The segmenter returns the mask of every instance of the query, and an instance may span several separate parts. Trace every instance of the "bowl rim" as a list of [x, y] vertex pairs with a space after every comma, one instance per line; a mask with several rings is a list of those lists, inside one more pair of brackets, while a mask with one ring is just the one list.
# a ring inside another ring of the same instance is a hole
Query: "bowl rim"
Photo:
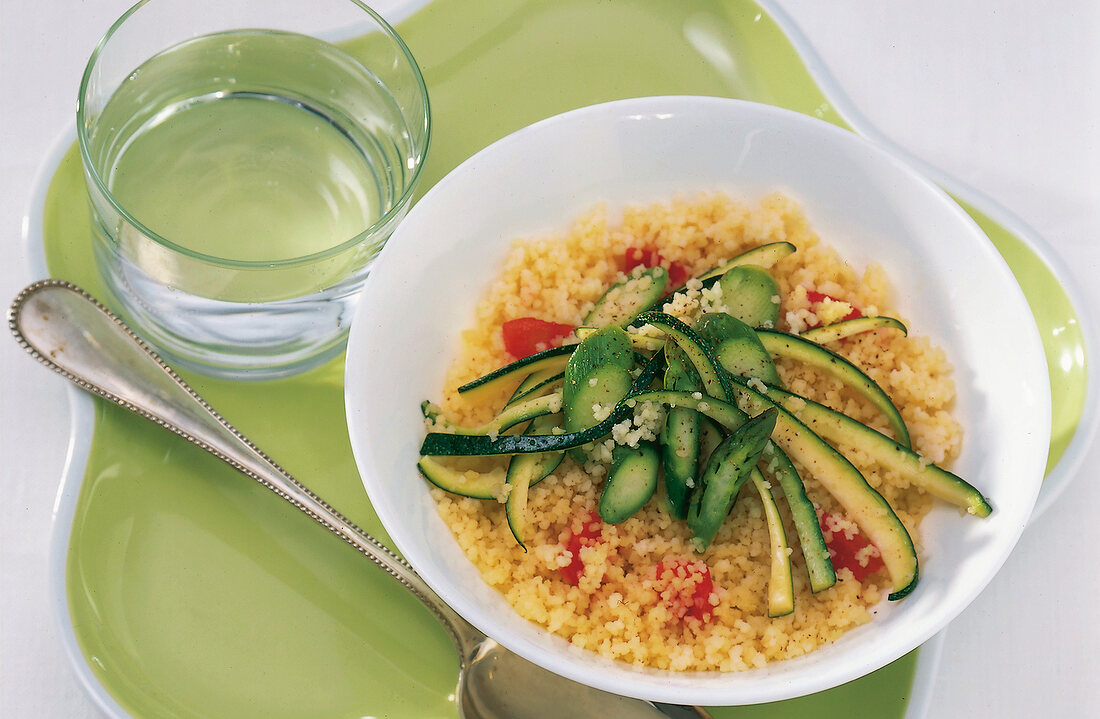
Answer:
[[[938, 632], [979, 594], [1000, 568], [1018, 540], [1040, 489], [1050, 421], [1046, 364], [1030, 310], [1025, 323], [1031, 323], [1026, 349], [1032, 362], [1042, 363], [1041, 382], [1036, 383], [1036, 405], [1047, 409], [1031, 419], [1043, 454], [1033, 481], [1027, 483], [1017, 513], [1024, 515], [999, 535], [998, 552], [952, 607], [949, 617], [944, 613], [912, 630], [907, 641], [893, 645], [891, 651], [863, 660], [853, 660], [841, 669], [829, 668], [795, 687], [782, 680], [766, 681], [766, 689], [747, 687], [741, 679], [765, 670], [724, 673], [690, 673], [624, 669], [627, 665], [599, 658], [578, 669], [572, 656], [550, 662], [541, 647], [500, 633], [492, 618], [473, 610], [465, 598], [457, 596], [449, 578], [426, 573], [423, 579], [473, 625], [512, 650], [556, 672], [599, 688], [652, 700], [704, 704], [745, 704], [779, 700], [827, 689], [868, 673], [911, 651]], [[925, 193], [932, 193], [947, 213], [995, 250], [971, 218], [946, 193], [881, 146], [844, 129], [796, 112], [763, 104], [726, 98], [673, 95], [619, 100], [575, 109], [540, 121], [501, 138], [462, 163], [428, 191], [397, 230], [395, 238], [380, 254], [376, 267], [388, 268], [389, 258], [403, 243], [403, 227], [413, 227], [421, 214], [427, 213], [436, 201], [476, 168], [506, 157], [514, 148], [558, 127], [605, 117], [636, 117], [687, 110], [747, 113], [817, 132], [831, 141], [854, 144]], [[364, 389], [362, 372], [355, 372], [371, 331], [366, 321], [356, 321], [351, 330], [345, 381], [348, 424], [355, 458], [373, 504], [378, 490], [373, 491], [369, 449], [364, 443], [363, 415], [358, 409]], [[384, 527], [414, 567], [420, 567], [425, 557], [402, 527], [402, 516], [383, 501], [376, 509]], [[363, 302], [369, 304], [381, 273], [372, 272], [364, 291]], [[858, 628], [809, 654], [818, 655], [846, 641]], [[684, 688], [683, 679], [695, 677], [715, 686]], [[1026, 308], [1026, 302], [1014, 279], [1015, 299]], [[597, 670], [602, 666], [618, 676], [610, 681]], [[772, 670], [797, 660], [769, 663]], [[712, 679], [717, 675], [732, 679], [724, 685]], [[563, 215], [562, 226], [575, 218]], [[1007, 265], [1001, 269], [1011, 278]]]

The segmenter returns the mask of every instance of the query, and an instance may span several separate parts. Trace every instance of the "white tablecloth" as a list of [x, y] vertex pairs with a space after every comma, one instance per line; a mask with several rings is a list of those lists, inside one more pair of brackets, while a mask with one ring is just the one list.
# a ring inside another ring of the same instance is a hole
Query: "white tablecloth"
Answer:
[[[1084, 291], [1084, 311], [1100, 309], [1100, 34], [1100, 5], [1087, 0], [1041, 3], [1022, 0], [932, 0], [922, 3], [892, 3], [875, 0], [781, 0], [864, 116], [906, 150], [983, 191], [1018, 214], [1054, 247]], [[1093, 447], [1075, 479], [1056, 504], [1030, 527], [998, 578], [948, 630], [929, 718], [988, 717], [1020, 719], [1100, 716], [1100, 577], [1093, 552], [1100, 541], [1099, 448]], [[69, 719], [99, 716], [76, 682], [60, 646], [48, 603], [46, 560], [51, 513], [66, 450], [68, 415], [64, 383], [32, 364], [12, 341], [0, 341], [0, 583], [0, 716]], [[0, 0], [0, 300], [7, 302], [30, 278], [20, 233], [34, 174], [56, 139], [73, 121], [77, 87], [84, 63], [102, 33], [131, 0], [35, 3]]]

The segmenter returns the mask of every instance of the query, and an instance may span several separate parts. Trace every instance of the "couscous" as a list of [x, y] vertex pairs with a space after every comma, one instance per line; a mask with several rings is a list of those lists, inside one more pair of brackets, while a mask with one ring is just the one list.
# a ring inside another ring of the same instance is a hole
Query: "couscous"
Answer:
[[[879, 553], [853, 518], [807, 468], [796, 462], [836, 572], [835, 584], [814, 593], [788, 504], [771, 484], [746, 482], [712, 540], [702, 546], [687, 523], [673, 515], [663, 486], [635, 514], [615, 524], [601, 520], [599, 506], [615, 447], [656, 441], [668, 416], [667, 407], [645, 402], [607, 436], [579, 453], [571, 450], [548, 477], [527, 489], [525, 542], [513, 536], [505, 510], [509, 486], [498, 482], [491, 499], [475, 499], [432, 488], [439, 512], [469, 559], [520, 615], [579, 646], [634, 665], [672, 670], [740, 671], [804, 654], [869, 621], [892, 586]], [[576, 340], [574, 333], [609, 287], [648, 266], [664, 266], [670, 287], [687, 286], [664, 299], [660, 309], [692, 326], [703, 312], [724, 311], [724, 298], [691, 278], [751, 248], [782, 241], [798, 248], [768, 269], [778, 286], [776, 331], [795, 334], [857, 316], [896, 315], [884, 271], [873, 265], [858, 272], [815, 234], [795, 201], [775, 194], [753, 206], [716, 194], [624, 209], [615, 221], [603, 207], [584, 215], [560, 236], [517, 239], [499, 276], [478, 305], [475, 324], [465, 331], [437, 408], [428, 414], [428, 431], [489, 423], [506, 401], [511, 388], [494, 397], [469, 397], [457, 388], [526, 354]], [[883, 327], [826, 343], [827, 348], [859, 367], [896, 405], [920, 463], [948, 466], [959, 453], [964, 432], [951, 414], [955, 391], [948, 357], [919, 334]], [[805, 363], [779, 358], [774, 365], [787, 392], [826, 405], [897, 439], [897, 429], [872, 402], [837, 378]], [[920, 555], [919, 524], [934, 501], [929, 493], [858, 446], [842, 446], [843, 453], [893, 509]], [[794, 609], [783, 616], [768, 616], [774, 544], [765, 515], [770, 505], [778, 507], [789, 542]], [[447, 459], [472, 474], [504, 476], [508, 457]], [[632, 328], [631, 333], [661, 335], [650, 328]], [[749, 385], [767, 391], [763, 382], [750, 376]], [[773, 490], [779, 502], [761, 501]]]

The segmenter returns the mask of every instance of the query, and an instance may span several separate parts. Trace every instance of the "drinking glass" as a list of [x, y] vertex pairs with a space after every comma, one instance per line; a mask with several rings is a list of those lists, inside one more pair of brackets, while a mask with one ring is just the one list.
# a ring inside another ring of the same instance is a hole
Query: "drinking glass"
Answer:
[[416, 61], [400, 37], [376, 12], [357, 0], [145, 0], [135, 5], [111, 27], [89, 60], [79, 91], [77, 131], [92, 215], [94, 254], [107, 302], [171, 362], [212, 375], [251, 378], [281, 377], [319, 365], [342, 352], [361, 288], [373, 260], [407, 210], [429, 146], [430, 118], [427, 90]]

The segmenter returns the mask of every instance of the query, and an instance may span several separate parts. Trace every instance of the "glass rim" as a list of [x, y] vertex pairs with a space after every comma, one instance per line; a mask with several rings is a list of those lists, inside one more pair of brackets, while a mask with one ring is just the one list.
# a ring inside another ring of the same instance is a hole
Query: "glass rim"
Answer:
[[374, 20], [389, 39], [394, 42], [411, 67], [423, 105], [422, 117], [418, 118], [424, 134], [421, 161], [417, 163], [401, 194], [390, 209], [361, 231], [337, 245], [305, 255], [275, 260], [237, 260], [199, 252], [185, 247], [153, 231], [133, 216], [116, 198], [92, 160], [85, 124], [86, 114], [86, 96], [94, 68], [109, 42], [127, 20], [137, 13], [142, 7], [157, 0], [139, 0], [117, 19], [98, 42], [86, 64], [78, 90], [76, 121], [77, 142], [86, 176], [94, 182], [97, 189], [125, 222], [131, 225], [145, 237], [167, 249], [198, 261], [236, 269], [260, 269], [287, 268], [324, 260], [342, 253], [356, 246], [372, 233], [388, 224], [405, 209], [415, 190], [431, 143], [431, 111], [426, 83], [418, 63], [405, 42], [392, 26], [376, 11], [359, 0], [344, 0], [363, 10]]

